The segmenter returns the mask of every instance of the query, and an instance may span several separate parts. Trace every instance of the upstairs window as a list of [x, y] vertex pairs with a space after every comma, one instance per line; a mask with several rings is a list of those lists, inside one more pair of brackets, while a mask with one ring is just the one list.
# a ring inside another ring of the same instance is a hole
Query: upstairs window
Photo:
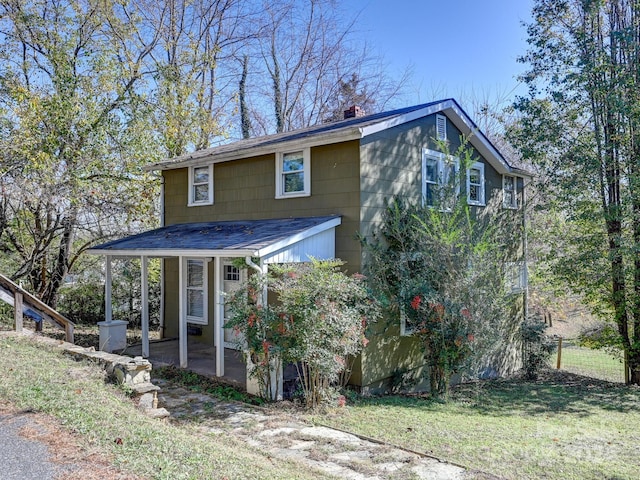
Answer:
[[443, 115], [436, 115], [436, 136], [437, 140], [442, 141], [447, 141], [447, 118]]
[[442, 153], [426, 149], [423, 149], [423, 160], [422, 165], [423, 183], [422, 187], [423, 191], [423, 203], [428, 206], [437, 206], [444, 209], [448, 208], [446, 203], [454, 201], [459, 193], [459, 183], [458, 179], [459, 165], [459, 161], [456, 157], [447, 156]]
[[467, 200], [469, 205], [484, 206], [485, 204], [485, 183], [484, 164], [480, 162], [475, 162], [467, 171]]
[[305, 196], [310, 196], [310, 151], [308, 148], [299, 151], [289, 152], [281, 152], [276, 155], [276, 198], [285, 198]]
[[504, 175], [503, 178], [503, 204], [504, 208], [517, 209], [518, 207], [518, 203], [516, 187], [517, 183], [516, 177], [512, 176]]
[[188, 206], [205, 205], [213, 204], [213, 165], [206, 166], [197, 166], [189, 168], [189, 195]]

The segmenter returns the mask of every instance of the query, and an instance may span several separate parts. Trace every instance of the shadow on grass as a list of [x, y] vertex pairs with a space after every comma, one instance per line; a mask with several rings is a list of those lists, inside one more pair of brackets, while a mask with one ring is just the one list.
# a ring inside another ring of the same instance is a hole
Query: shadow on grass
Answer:
[[[614, 411], [623, 413], [640, 411], [640, 389], [634, 386], [627, 386], [564, 372], [549, 370], [542, 373], [537, 381], [527, 381], [521, 378], [475, 381], [453, 387], [447, 407], [471, 409], [481, 414], [496, 416], [546, 415], [552, 413], [567, 413], [580, 416], [587, 416], [606, 411]], [[444, 407], [445, 402], [428, 395], [413, 395], [364, 398], [358, 402], [363, 405], [372, 404], [383, 406], [387, 405], [396, 407], [438, 410]]]

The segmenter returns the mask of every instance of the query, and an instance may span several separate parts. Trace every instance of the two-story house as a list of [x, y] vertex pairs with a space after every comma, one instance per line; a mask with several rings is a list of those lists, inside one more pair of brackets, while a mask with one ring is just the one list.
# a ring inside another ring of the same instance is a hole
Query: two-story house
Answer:
[[[498, 208], [523, 212], [527, 173], [512, 167], [453, 98], [363, 117], [357, 107], [345, 112], [345, 120], [279, 134], [242, 140], [178, 157], [147, 167], [162, 174], [162, 228], [95, 247], [91, 252], [107, 256], [107, 265], [111, 256], [136, 256], [143, 259], [160, 256], [163, 260], [163, 320], [165, 337], [179, 337], [181, 366], [188, 366], [187, 335], [197, 326], [198, 340], [216, 346], [216, 375], [224, 376], [224, 347], [230, 348], [233, 333], [225, 329], [224, 293], [237, 288], [246, 272], [234, 266], [233, 259], [243, 258], [251, 269], [265, 271], [271, 263], [307, 261], [309, 257], [343, 259], [350, 272], [362, 271], [362, 250], [355, 234], [368, 235], [380, 225], [386, 201], [397, 195], [430, 204], [433, 190], [447, 175], [451, 162], [438, 146], [447, 141], [450, 153], [456, 151], [464, 135], [473, 149], [475, 162], [467, 171], [462, 193], [475, 209]], [[363, 389], [378, 390], [399, 365], [418, 368], [421, 361], [409, 336], [403, 336], [399, 318], [397, 329], [389, 329], [382, 338], [373, 338], [355, 364], [351, 383]], [[517, 248], [524, 259], [525, 243]], [[148, 355], [148, 341], [142, 350]]]

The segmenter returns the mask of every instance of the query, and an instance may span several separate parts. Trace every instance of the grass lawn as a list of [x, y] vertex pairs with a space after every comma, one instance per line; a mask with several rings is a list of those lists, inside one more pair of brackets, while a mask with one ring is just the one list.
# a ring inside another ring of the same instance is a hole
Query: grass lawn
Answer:
[[[579, 376], [562, 371], [548, 370], [538, 382], [528, 383], [517, 379], [468, 383], [453, 390], [451, 401], [444, 403], [418, 396], [393, 396], [352, 399], [347, 408], [331, 409], [326, 413], [297, 413], [309, 421], [332, 426], [428, 454], [506, 479], [637, 479], [640, 468], [640, 389]], [[54, 416], [69, 430], [81, 436], [83, 443], [104, 453], [116, 467], [146, 478], [250, 478], [289, 479], [322, 478], [320, 474], [280, 460], [274, 462], [232, 436], [219, 437], [200, 434], [192, 428], [151, 419], [139, 413], [121, 390], [105, 382], [102, 370], [69, 359], [23, 337], [0, 337], [0, 401], [6, 399], [20, 409], [29, 409]]]
[[536, 384], [513, 380], [487, 381], [462, 385], [455, 389], [450, 402], [443, 403], [415, 396], [366, 398], [357, 400], [342, 412], [315, 416], [316, 421], [364, 435], [387, 441], [415, 451], [426, 453], [508, 479], [637, 479], [640, 471], [638, 448], [640, 444], [640, 389], [585, 378], [561, 372], [549, 371]]
[[[622, 361], [606, 351], [580, 347], [569, 343], [563, 346], [561, 354], [561, 369], [573, 373], [597, 378], [608, 381], [624, 383], [624, 367]], [[552, 356], [550, 363], [554, 369], [557, 365], [557, 354]]]
[[120, 388], [105, 382], [104, 373], [99, 367], [70, 359], [42, 344], [24, 337], [0, 336], [0, 408], [5, 401], [17, 409], [47, 414], [55, 418], [69, 431], [79, 436], [80, 443], [91, 451], [98, 451], [105, 455], [115, 467], [143, 478], [172, 479], [305, 479], [326, 478], [320, 473], [303, 469], [297, 464], [280, 460], [275, 462], [229, 435], [209, 435], [148, 417], [138, 411]]

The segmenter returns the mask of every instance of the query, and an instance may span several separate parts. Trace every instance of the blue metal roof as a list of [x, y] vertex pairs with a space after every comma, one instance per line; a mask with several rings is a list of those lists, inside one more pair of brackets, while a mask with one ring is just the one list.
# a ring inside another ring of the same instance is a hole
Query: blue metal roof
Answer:
[[225, 221], [179, 224], [167, 226], [99, 245], [90, 249], [89, 253], [108, 255], [133, 255], [139, 252], [149, 255], [155, 251], [162, 255], [172, 251], [179, 252], [191, 251], [206, 252], [220, 252], [245, 254], [249, 251], [256, 252], [289, 239], [294, 243], [296, 237], [324, 224], [328, 224], [328, 228], [340, 223], [340, 215], [298, 218], [288, 218], [257, 220]]

